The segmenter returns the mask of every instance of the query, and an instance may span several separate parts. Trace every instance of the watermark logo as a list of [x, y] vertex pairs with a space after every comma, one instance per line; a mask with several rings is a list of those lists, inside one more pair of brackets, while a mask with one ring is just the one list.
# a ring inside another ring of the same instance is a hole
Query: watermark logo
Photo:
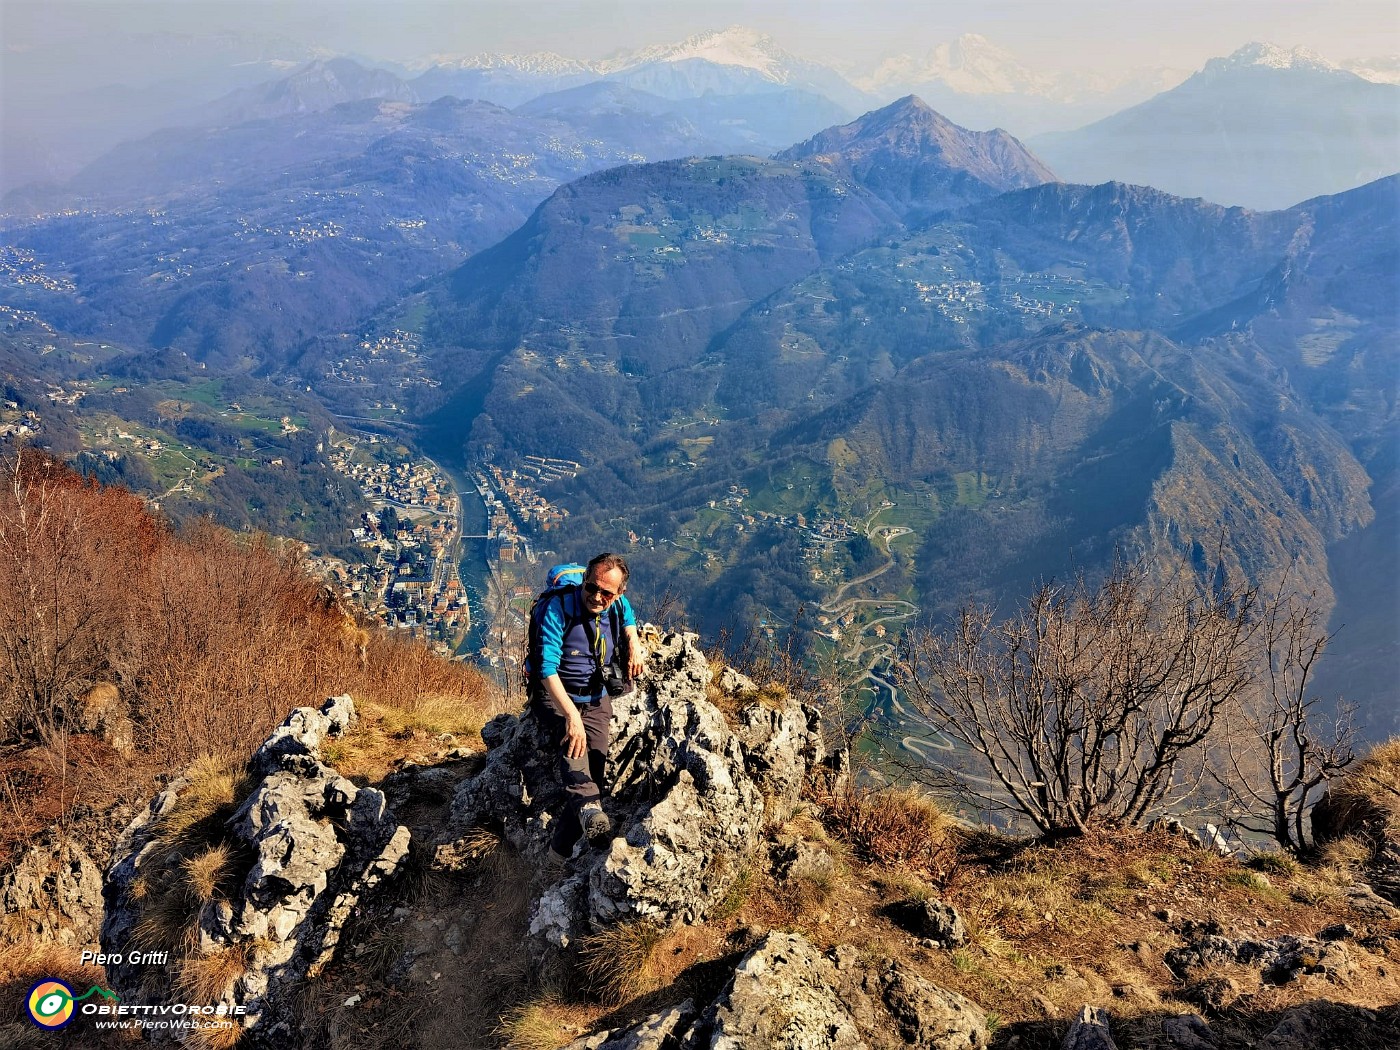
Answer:
[[118, 997], [112, 992], [93, 985], [82, 996], [75, 996], [71, 987], [61, 980], [46, 978], [36, 983], [30, 990], [26, 1004], [30, 1018], [37, 1026], [49, 1030], [57, 1030], [66, 1027], [72, 1020], [75, 1014], [75, 1004], [96, 994], [109, 1001], [117, 1001]]

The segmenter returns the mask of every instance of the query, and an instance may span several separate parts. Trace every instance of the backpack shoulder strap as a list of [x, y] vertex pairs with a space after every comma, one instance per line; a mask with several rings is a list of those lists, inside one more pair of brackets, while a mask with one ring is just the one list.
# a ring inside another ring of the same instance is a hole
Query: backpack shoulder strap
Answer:
[[[560, 602], [560, 611], [564, 624], [561, 641], [579, 621], [577, 614], [571, 616], [567, 599], [568, 592], [574, 589], [572, 584], [547, 589], [536, 596], [531, 606], [528, 620], [527, 659], [530, 683], [535, 683], [539, 681], [540, 654], [542, 647], [542, 630], [544, 616], [550, 603], [557, 598]], [[575, 610], [580, 609], [580, 603], [574, 601]]]

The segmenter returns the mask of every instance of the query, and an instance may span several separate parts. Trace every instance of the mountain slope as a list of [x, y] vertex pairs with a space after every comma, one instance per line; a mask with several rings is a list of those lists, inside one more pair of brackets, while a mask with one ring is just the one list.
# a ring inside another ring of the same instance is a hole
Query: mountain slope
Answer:
[[[631, 548], [644, 571], [684, 580], [691, 613], [712, 630], [728, 616], [767, 618], [828, 595], [844, 580], [851, 600], [903, 602], [904, 615], [941, 613], [973, 594], [1009, 600], [1035, 578], [1104, 566], [1119, 551], [1234, 579], [1271, 580], [1286, 571], [1330, 604], [1328, 546], [1372, 522], [1366, 450], [1395, 425], [1383, 368], [1395, 366], [1396, 291], [1382, 279], [1396, 264], [1396, 179], [1278, 212], [1258, 213], [1175, 197], [1144, 186], [1047, 184], [1000, 194], [944, 215], [912, 234], [879, 219], [875, 195], [822, 165], [728, 160], [645, 166], [594, 175], [559, 191], [518, 233], [464, 265], [422, 331], [434, 376], [459, 386], [431, 419], [441, 454], [510, 463], [517, 454], [564, 456], [586, 469], [550, 494], [571, 510], [556, 545], [615, 545], [618, 520], [656, 546]], [[818, 189], [830, 222], [842, 209], [857, 236], [820, 240]], [[905, 537], [883, 556], [880, 538]]]
[[777, 155], [775, 159], [791, 161], [814, 160], [866, 187], [892, 206], [909, 223], [919, 223], [934, 214], [1013, 190], [1055, 181], [1055, 175], [1011, 136], [1002, 131], [972, 132], [953, 124], [916, 97], [909, 96], [842, 127], [832, 128]]
[[[671, 403], [690, 404], [697, 395], [695, 363], [710, 339], [756, 301], [899, 224], [893, 214], [876, 198], [821, 171], [752, 158], [689, 159], [600, 173], [558, 190], [512, 237], [470, 259], [439, 289], [424, 338], [438, 349], [433, 371], [454, 394], [437, 415], [452, 430], [478, 429], [478, 441], [547, 444], [551, 455], [597, 457], [626, 446], [621, 434], [640, 417], [653, 418]], [[547, 432], [532, 432], [529, 421], [542, 417], [559, 422]], [[473, 422], [483, 398], [490, 418]], [[477, 407], [468, 413], [461, 399]]]
[[[952, 497], [959, 474], [988, 477], [986, 498], [961, 504], [948, 497], [945, 528], [930, 531], [918, 561], [921, 575], [954, 602], [977, 589], [998, 596], [1038, 575], [1069, 575], [1076, 565], [1102, 564], [1118, 551], [1215, 571], [1217, 556], [1232, 580], [1269, 578], [1290, 568], [1327, 605], [1326, 543], [1371, 521], [1367, 476], [1336, 432], [1298, 402], [1279, 402], [1279, 388], [1261, 354], [1222, 343], [1195, 353], [1155, 335], [1064, 327], [1000, 347], [923, 357], [886, 381], [774, 439], [777, 446], [807, 445], [816, 455], [839, 439], [845, 459], [832, 468], [879, 478], [898, 488], [927, 483]], [[1211, 544], [1228, 536], [1220, 554]]]
[[172, 345], [221, 365], [279, 367], [306, 339], [345, 331], [377, 306], [505, 235], [557, 186], [585, 172], [641, 158], [627, 146], [608, 143], [558, 121], [519, 116], [489, 104], [444, 99], [425, 106], [369, 101], [345, 104], [329, 111], [253, 122], [225, 129], [173, 131], [111, 154], [59, 195], [29, 202], [58, 212], [5, 223], [6, 239], [63, 282], [6, 284], [14, 305], [33, 309], [59, 328], [139, 345]]
[[1317, 195], [1338, 193], [1400, 170], [1400, 85], [1374, 83], [1327, 65], [1305, 52], [1287, 52], [1257, 43], [1211, 63], [1179, 87], [1123, 112], [1073, 132], [1035, 137], [1030, 145], [1064, 178], [1090, 183], [1114, 180], [1151, 185], [1178, 195], [1261, 209], [1284, 208]]
[[193, 110], [173, 123], [212, 127], [288, 115], [325, 111], [343, 103], [370, 99], [411, 103], [424, 100], [410, 85], [387, 70], [368, 68], [350, 58], [338, 57], [312, 62], [285, 77], [235, 91], [203, 107]]

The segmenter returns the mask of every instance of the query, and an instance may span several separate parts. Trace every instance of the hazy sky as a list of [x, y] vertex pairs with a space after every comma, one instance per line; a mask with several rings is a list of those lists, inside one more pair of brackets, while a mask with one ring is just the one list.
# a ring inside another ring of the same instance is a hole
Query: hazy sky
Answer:
[[374, 0], [0, 0], [0, 33], [6, 50], [46, 51], [69, 43], [75, 56], [113, 45], [123, 33], [159, 30], [194, 33], [233, 31], [285, 37], [327, 49], [404, 62], [436, 53], [551, 50], [574, 57], [591, 58], [739, 23], [769, 32], [788, 50], [809, 57], [871, 64], [880, 57], [901, 52], [920, 54], [965, 32], [980, 33], [1038, 69], [1090, 68], [1115, 70], [1134, 65], [1167, 65], [1191, 70], [1252, 40], [1312, 48], [1332, 60], [1400, 53], [1400, 3], [1390, 0], [970, 0], [959, 4], [897, 0], [716, 0]]

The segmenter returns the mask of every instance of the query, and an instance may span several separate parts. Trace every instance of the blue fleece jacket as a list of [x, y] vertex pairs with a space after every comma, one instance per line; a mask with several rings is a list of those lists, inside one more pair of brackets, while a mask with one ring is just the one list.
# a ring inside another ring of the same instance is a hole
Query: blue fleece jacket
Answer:
[[[601, 649], [597, 659], [590, 648], [588, 633], [582, 621], [587, 615], [580, 586], [573, 586], [549, 599], [540, 617], [540, 679], [557, 673], [567, 692], [573, 695], [596, 695], [604, 688], [598, 668], [611, 662], [621, 639], [610, 629], [614, 619], [611, 608], [603, 610], [594, 620], [594, 634]], [[626, 626], [635, 625], [635, 616], [626, 596], [620, 596], [614, 603], [618, 611], [616, 619], [618, 635]], [[571, 621], [573, 625], [566, 635], [565, 628]]]

